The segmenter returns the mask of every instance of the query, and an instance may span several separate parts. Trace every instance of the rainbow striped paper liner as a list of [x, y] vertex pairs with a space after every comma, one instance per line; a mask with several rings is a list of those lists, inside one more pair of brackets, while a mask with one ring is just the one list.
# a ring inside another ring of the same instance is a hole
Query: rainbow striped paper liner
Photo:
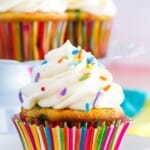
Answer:
[[105, 150], [118, 150], [121, 143], [128, 127], [130, 123], [128, 122], [115, 122], [110, 125], [103, 124], [103, 126], [97, 126], [96, 129], [93, 125], [86, 127], [88, 126], [75, 127], [77, 126], [70, 127], [69, 128], [65, 122], [63, 127], [58, 126], [60, 125], [52, 126], [51, 124], [47, 125], [39, 125], [27, 123], [26, 121], [22, 121], [16, 116], [15, 115], [13, 119], [12, 119], [15, 126], [20, 136], [21, 141], [24, 148], [25, 149], [42, 150], [46, 149], [47, 150], [100, 150], [98, 149]]
[[88, 51], [90, 51], [98, 58], [106, 56], [109, 41], [110, 31], [111, 31], [112, 17], [104, 17], [106, 16], [100, 17], [94, 16], [89, 14], [77, 11], [72, 12], [67, 12], [63, 15], [59, 14], [44, 14], [40, 13], [34, 14], [0, 13], [0, 58], [7, 59], [13, 59], [21, 61], [44, 59], [44, 55], [50, 50], [54, 48], [59, 47], [68, 39], [72, 42], [73, 45], [78, 46], [80, 45], [83, 48]]

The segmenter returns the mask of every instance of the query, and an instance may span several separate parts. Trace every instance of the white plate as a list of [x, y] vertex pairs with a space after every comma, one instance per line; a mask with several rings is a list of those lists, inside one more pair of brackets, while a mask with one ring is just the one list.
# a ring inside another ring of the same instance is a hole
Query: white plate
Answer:
[[[120, 148], [120, 150], [150, 150], [150, 138], [147, 138], [136, 136], [127, 135], [124, 140]], [[22, 150], [22, 146], [18, 135], [16, 134], [1, 134], [0, 137], [0, 149], [11, 150], [14, 148], [16, 149], [14, 150]]]

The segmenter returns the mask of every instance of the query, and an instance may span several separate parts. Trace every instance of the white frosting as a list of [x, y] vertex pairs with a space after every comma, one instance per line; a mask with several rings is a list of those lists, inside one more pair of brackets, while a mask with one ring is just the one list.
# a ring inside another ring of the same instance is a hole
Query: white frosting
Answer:
[[64, 12], [68, 9], [74, 10], [77, 9], [97, 15], [111, 15], [111, 16], [115, 15], [116, 9], [116, 8], [112, 2], [112, 0], [0, 0], [0, 12], [10, 11], [17, 12], [34, 12], [38, 11], [45, 12]]
[[72, 9], [71, 10], [77, 9], [87, 12], [97, 15], [107, 15], [114, 16], [116, 12], [116, 8], [113, 2], [111, 1], [113, 0], [69, 0], [68, 3], [69, 1], [68, 5], [68, 9]]
[[66, 0], [0, 0], [0, 12], [10, 11], [19, 12], [33, 12], [37, 11], [46, 12], [64, 12], [66, 9], [67, 5]]
[[45, 64], [42, 64], [34, 68], [32, 75], [32, 80], [30, 84], [23, 88], [21, 90], [23, 102], [23, 107], [27, 109], [31, 109], [33, 107], [37, 104], [41, 107], [51, 107], [55, 109], [62, 109], [67, 108], [79, 110], [85, 110], [93, 108], [93, 107], [98, 108], [104, 107], [107, 108], [112, 108], [120, 106], [122, 102], [124, 97], [123, 95], [122, 88], [117, 84], [112, 81], [112, 76], [103, 66], [98, 64], [97, 60], [89, 53], [82, 50], [71, 45], [68, 40], [62, 47], [58, 48], [47, 53], [45, 57]]

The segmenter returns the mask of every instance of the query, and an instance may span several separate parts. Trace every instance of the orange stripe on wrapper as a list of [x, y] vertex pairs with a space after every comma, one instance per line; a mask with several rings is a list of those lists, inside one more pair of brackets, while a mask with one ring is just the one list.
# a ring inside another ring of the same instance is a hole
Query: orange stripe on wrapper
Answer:
[[7, 23], [3, 22], [0, 22], [0, 58], [7, 59], [9, 58], [9, 40], [8, 36], [7, 27], [6, 28]]
[[58, 144], [58, 140], [57, 131], [56, 127], [52, 128], [51, 127], [53, 141], [54, 142], [53, 145], [54, 143], [53, 147], [54, 145], [54, 150], [59, 150]]
[[32, 149], [32, 143], [31, 143], [29, 135], [27, 131], [26, 130], [24, 123], [20, 122], [18, 123], [25, 138], [25, 140], [27, 144], [29, 149]]
[[108, 44], [110, 36], [111, 28], [112, 28], [111, 25], [112, 27], [112, 22], [111, 22], [107, 20], [107, 21], [104, 22], [104, 26], [103, 29], [104, 27], [103, 41], [102, 40], [103, 45], [102, 49], [103, 51], [102, 52], [102, 56], [106, 56], [107, 51], [108, 47]]
[[21, 40], [20, 23], [18, 22], [12, 22], [10, 23], [9, 21], [8, 26], [8, 27], [10, 42], [10, 57], [11, 59], [22, 60], [22, 56], [21, 52], [22, 54]]
[[38, 134], [36, 127], [36, 125], [34, 124], [30, 126], [31, 131], [34, 138], [34, 140], [37, 140], [35, 141], [36, 149], [39, 150], [41, 149], [40, 144], [40, 142]]
[[101, 25], [99, 20], [98, 20], [94, 22], [93, 25], [93, 34], [92, 32], [93, 36], [92, 35], [93, 39], [91, 40], [93, 40], [92, 49], [93, 54], [97, 57], [100, 55], [100, 48], [99, 43], [100, 45], [99, 41], [100, 35], [99, 36], [100, 25]]
[[59, 21], [51, 21], [51, 26], [50, 39], [49, 37], [50, 43], [50, 49], [56, 48], [55, 47], [55, 42], [56, 44], [55, 39], [56, 41], [57, 28]]
[[37, 36], [38, 32], [37, 34], [38, 30], [38, 22], [35, 21], [31, 23], [31, 41], [30, 45], [29, 54], [30, 59], [39, 59], [39, 56], [37, 44], [37, 40], [38, 40]]
[[80, 140], [81, 136], [80, 138], [81, 134], [81, 129], [77, 128], [76, 127], [75, 136], [75, 150], [80, 150]]
[[68, 132], [68, 127], [64, 126], [64, 136], [65, 146], [65, 150], [69, 150], [69, 145]]
[[48, 150], [48, 146], [47, 139], [45, 134], [43, 125], [41, 125], [40, 127], [39, 125], [40, 132], [42, 136], [42, 140], [43, 140], [45, 150]]
[[76, 21], [76, 25], [77, 29], [76, 27], [77, 40], [78, 42], [76, 44], [81, 46], [82, 48], [84, 44], [83, 41], [84, 37], [83, 36], [83, 30], [82, 21], [78, 21], [77, 23]]

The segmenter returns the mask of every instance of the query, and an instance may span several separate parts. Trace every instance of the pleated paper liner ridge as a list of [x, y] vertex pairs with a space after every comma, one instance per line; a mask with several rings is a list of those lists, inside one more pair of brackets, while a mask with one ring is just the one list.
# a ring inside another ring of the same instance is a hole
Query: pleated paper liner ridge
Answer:
[[61, 122], [49, 123], [45, 122], [45, 124], [30, 123], [20, 119], [16, 114], [12, 119], [14, 124], [15, 125], [21, 140], [24, 149], [43, 150], [43, 149], [52, 150], [98, 150], [100, 149], [105, 150], [103, 149], [110, 150], [115, 150], [119, 149], [121, 143], [128, 128], [130, 124], [131, 123], [127, 121], [121, 122], [123, 121], [115, 121], [109, 125], [108, 124], [107, 126], [105, 122], [98, 122], [90, 123], [84, 122], [80, 123], [79, 121], [76, 125], [69, 125], [71, 124], [66, 122], [60, 123]]

